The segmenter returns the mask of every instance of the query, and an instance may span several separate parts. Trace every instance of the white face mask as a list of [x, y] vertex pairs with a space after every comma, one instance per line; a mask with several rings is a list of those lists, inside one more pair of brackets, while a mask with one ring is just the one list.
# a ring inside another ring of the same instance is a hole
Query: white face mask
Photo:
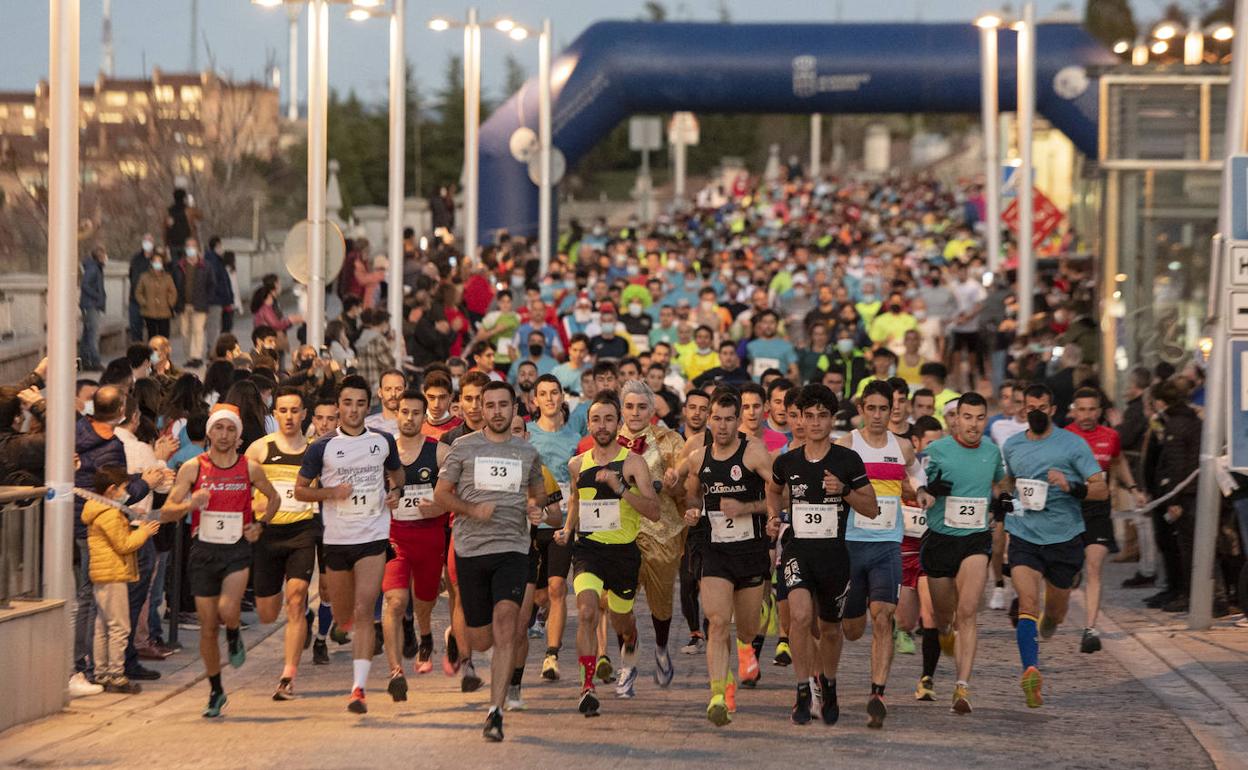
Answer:
[[151, 252], [154, 247], [153, 241], [149, 239], [142, 240], [142, 250], [145, 252]]
[[194, 247], [188, 247], [185, 251], [187, 257], [193, 258], [198, 256], [198, 249]]
[[574, 311], [574, 317], [576, 321], [583, 324], [589, 322], [591, 315], [589, 310], [578, 309]]
[[629, 308], [629, 312], [632, 316], [636, 317], [641, 315], [643, 311], [643, 306], [639, 303], [630, 303]]

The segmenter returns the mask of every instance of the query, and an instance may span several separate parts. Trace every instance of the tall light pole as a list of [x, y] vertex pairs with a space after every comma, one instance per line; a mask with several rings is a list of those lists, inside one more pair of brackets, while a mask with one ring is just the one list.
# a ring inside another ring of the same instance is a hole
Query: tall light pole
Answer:
[[[1224, 451], [1228, 398], [1228, 369], [1226, 359], [1230, 352], [1225, 303], [1210, 296], [1210, 306], [1220, 308], [1219, 317], [1215, 318], [1213, 339], [1206, 382], [1211, 385], [1201, 437], [1200, 468], [1197, 491], [1192, 573], [1190, 577], [1189, 627], [1198, 630], [1208, 629], [1212, 621], [1214, 566], [1221, 496], [1216, 479], [1217, 458]], [[1245, 90], [1248, 86], [1248, 6], [1248, 0], [1239, 0], [1235, 3], [1230, 83], [1226, 111], [1225, 151], [1218, 222], [1218, 230], [1224, 243], [1231, 235], [1233, 181], [1230, 169], [1230, 156], [1245, 152]], [[1221, 274], [1214, 274], [1211, 283], [1220, 292], [1225, 284], [1224, 260], [1230, 255], [1211, 260], [1212, 270], [1223, 269]]]
[[1028, 328], [1033, 312], [1035, 269], [1033, 250], [1033, 220], [1032, 153], [1035, 100], [1035, 11], [1033, 2], [1026, 2], [1023, 7], [1022, 21], [1017, 25], [1017, 118], [1020, 165], [1018, 172], [1018, 264], [1019, 322], [1024, 331]]
[[822, 114], [815, 113], [810, 116], [810, 146], [809, 177], [816, 178], [821, 174]]
[[388, 290], [387, 309], [396, 333], [392, 342], [392, 352], [396, 362], [402, 363], [405, 353], [404, 337], [401, 332], [403, 312], [404, 280], [403, 218], [405, 199], [406, 80], [404, 42], [405, 18], [405, 0], [391, 0], [391, 10], [387, 12], [357, 6], [348, 13], [349, 18], [359, 21], [371, 18], [386, 18], [389, 23], [389, 108], [388, 219], [387, 253], [389, 263], [387, 277]]
[[286, 7], [288, 18], [288, 70], [287, 74], [288, 92], [287, 119], [292, 122], [297, 121], [299, 117], [298, 99], [299, 45], [298, 20], [302, 10], [302, 5], [298, 3], [288, 3]]
[[45, 506], [43, 554], [43, 597], [71, 602], [75, 593], [70, 557], [73, 547], [73, 512], [74, 396], [77, 299], [79, 140], [79, 62], [80, 0], [50, 0], [49, 70], [48, 281], [47, 332], [48, 366], [46, 382], [47, 424], [45, 479], [52, 492]]
[[310, 224], [308, 241], [309, 247], [309, 276], [307, 306], [307, 344], [319, 349], [323, 342], [325, 311], [326, 231], [327, 138], [327, 93], [329, 29], [328, 0], [309, 0], [308, 31], [308, 91], [307, 138], [308, 148], [307, 171], [307, 218]]
[[478, 245], [479, 181], [480, 76], [481, 62], [479, 13], [477, 7], [469, 7], [467, 14], [467, 22], [464, 28], [464, 89], [465, 97], [464, 120], [464, 181], [465, 185], [464, 246], [465, 257], [470, 260], [476, 260]]
[[553, 40], [553, 22], [548, 18], [543, 20], [539, 40], [539, 137], [540, 151], [539, 218], [539, 276], [546, 276], [553, 254], [552, 232], [553, 194], [552, 155], [552, 99], [551, 60]]
[[998, 31], [1002, 19], [994, 14], [985, 14], [976, 20], [980, 37], [981, 85], [981, 116], [985, 165], [985, 217], [988, 270], [995, 272], [1001, 260], [1000, 165], [999, 154], [998, 58]]

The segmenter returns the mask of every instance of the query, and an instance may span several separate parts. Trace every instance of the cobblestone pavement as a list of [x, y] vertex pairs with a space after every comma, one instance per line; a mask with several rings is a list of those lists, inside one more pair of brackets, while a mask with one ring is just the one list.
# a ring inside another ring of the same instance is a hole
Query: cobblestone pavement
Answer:
[[[981, 613], [980, 652], [971, 689], [975, 712], [966, 718], [950, 714], [951, 662], [943, 659], [937, 677], [937, 703], [916, 703], [911, 692], [920, 669], [919, 656], [898, 656], [888, 688], [890, 715], [882, 732], [865, 728], [869, 638], [846, 644], [839, 683], [842, 720], [835, 726], [789, 724], [794, 679], [791, 670], [770, 666], [775, 639], [767, 640], [761, 687], [738, 694], [739, 710], [730, 726], [716, 730], [703, 717], [708, 691], [703, 658], [675, 653], [676, 677], [669, 690], [653, 683], [652, 634], [643, 601], [639, 601], [642, 673], [634, 701], [616, 701], [609, 686], [601, 688], [603, 717], [587, 720], [575, 712], [575, 655], [566, 649], [560, 657], [564, 680], [553, 684], [540, 681], [541, 643], [531, 645], [524, 693], [528, 711], [505, 716], [506, 742], [497, 746], [481, 740], [486, 690], [467, 695], [439, 671], [419, 677], [409, 674], [409, 701], [394, 704], [384, 692], [386, 664], [377, 658], [370, 681], [369, 714], [360, 718], [345, 711], [350, 674], [349, 646], [334, 650], [331, 666], [313, 667], [307, 655], [297, 681], [298, 700], [278, 703], [270, 698], [280, 667], [280, 633], [260, 639], [273, 629], [255, 624], [243, 633], [254, 646], [242, 670], [225, 669], [224, 680], [231, 699], [224, 719], [210, 722], [198, 716], [208, 693], [191, 650], [158, 665], [168, 676], [137, 697], [99, 696], [74, 701], [65, 713], [0, 735], [0, 767], [253, 767], [346, 768], [387, 766], [472, 767], [503, 761], [519, 767], [598, 767], [696, 765], [817, 766], [844, 759], [871, 767], [1067, 767], [1090, 768], [1177, 767], [1194, 770], [1215, 765], [1187, 725], [1151, 689], [1132, 675], [1113, 654], [1082, 655], [1078, 651], [1079, 622], [1071, 622], [1040, 648], [1046, 700], [1043, 709], [1027, 710], [1017, 682], [1020, 670], [1012, 629], [1004, 612]], [[440, 663], [443, 604], [434, 622]], [[672, 633], [674, 648], [683, 642], [678, 618]], [[486, 661], [478, 660], [478, 671], [488, 677]], [[574, 620], [564, 639], [573, 641]]]

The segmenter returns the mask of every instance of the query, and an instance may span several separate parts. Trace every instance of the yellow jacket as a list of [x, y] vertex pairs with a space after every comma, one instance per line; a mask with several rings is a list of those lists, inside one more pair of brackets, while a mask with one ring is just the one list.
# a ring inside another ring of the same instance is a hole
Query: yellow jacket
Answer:
[[89, 563], [89, 576], [93, 583], [135, 582], [139, 579], [136, 551], [148, 540], [146, 530], [132, 528], [126, 516], [118, 509], [89, 499], [84, 506], [82, 518], [88, 529]]

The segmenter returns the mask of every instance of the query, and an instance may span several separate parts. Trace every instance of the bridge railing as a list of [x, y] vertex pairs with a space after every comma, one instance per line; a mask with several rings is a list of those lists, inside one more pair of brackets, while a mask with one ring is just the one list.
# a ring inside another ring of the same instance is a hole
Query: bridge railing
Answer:
[[40, 597], [42, 583], [43, 502], [46, 491], [45, 487], [0, 486], [0, 609], [8, 608], [12, 599], [34, 600]]

